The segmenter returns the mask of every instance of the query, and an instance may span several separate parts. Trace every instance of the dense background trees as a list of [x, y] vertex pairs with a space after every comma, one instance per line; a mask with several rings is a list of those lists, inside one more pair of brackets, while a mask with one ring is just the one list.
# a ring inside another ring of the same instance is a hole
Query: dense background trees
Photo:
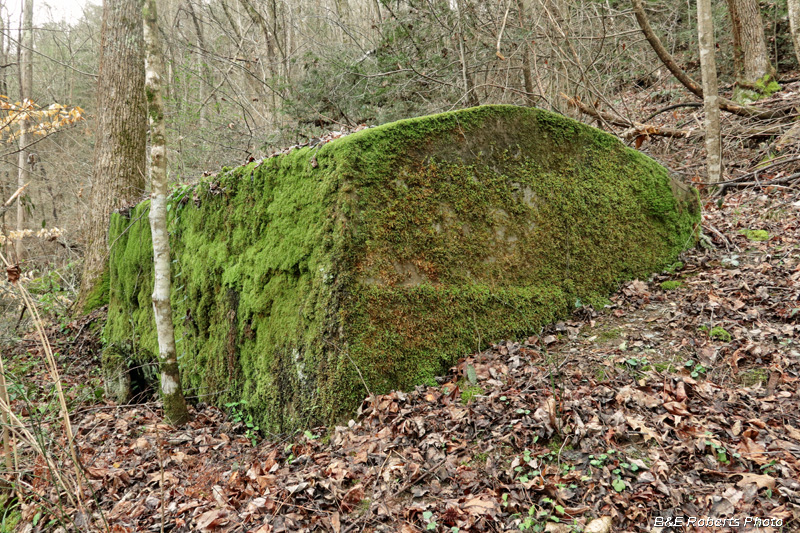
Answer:
[[[291, 2], [284, 0], [165, 0], [159, 4], [166, 73], [164, 80], [165, 116], [169, 141], [169, 175], [172, 182], [196, 179], [200, 174], [318, 136], [323, 132], [485, 103], [535, 105], [580, 118], [632, 139], [631, 126], [647, 119], [632, 101], [697, 104], [701, 101], [677, 84], [644, 37], [630, 2], [619, 0], [513, 0], [489, 2], [470, 0], [332, 0]], [[103, 8], [89, 3], [63, 20], [55, 20], [42, 5], [34, 8], [31, 98], [41, 106], [56, 102], [86, 109], [85, 122], [38, 140], [33, 164], [20, 165], [19, 137], [7, 144], [0, 172], [0, 187], [5, 199], [17, 188], [21, 168], [32, 176], [22, 204], [28, 228], [61, 226], [65, 233], [55, 242], [29, 242], [28, 257], [40, 264], [76, 265], [63, 277], [74, 286], [81, 270], [75, 261], [86, 256], [85, 279], [90, 281], [106, 253], [99, 232], [109, 211], [134, 201], [145, 192], [142, 135], [120, 140], [112, 130], [115, 124], [131, 126], [141, 119], [129, 110], [145, 105], [131, 100], [142, 84], [130, 84], [141, 61], [126, 51], [138, 29], [108, 29], [102, 41]], [[751, 104], [779, 86], [772, 81], [797, 67], [790, 29], [790, 2], [760, 3], [755, 0], [713, 1], [721, 95]], [[689, 77], [701, 79], [695, 5], [649, 0], [641, 8], [665, 49]], [[22, 3], [1, 5], [0, 86], [12, 100], [21, 99], [20, 74], [28, 47], [20, 45]], [[110, 143], [125, 151], [125, 168], [102, 162]], [[131, 72], [115, 82], [105, 75], [103, 63], [129, 65]], [[126, 180], [127, 194], [108, 193], [110, 180]], [[130, 0], [107, 0], [106, 18], [123, 4], [136, 4]], [[6, 213], [4, 232], [13, 229], [14, 220]], [[124, 96], [124, 83], [134, 91]]]

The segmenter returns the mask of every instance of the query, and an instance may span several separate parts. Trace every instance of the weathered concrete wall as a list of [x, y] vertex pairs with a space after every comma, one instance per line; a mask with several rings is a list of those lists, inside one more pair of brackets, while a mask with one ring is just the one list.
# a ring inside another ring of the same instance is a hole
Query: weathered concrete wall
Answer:
[[[463, 355], [489, 341], [528, 334], [570, 311], [577, 303], [599, 301], [623, 279], [646, 275], [670, 262], [691, 240], [700, 216], [696, 193], [671, 181], [665, 168], [598, 130], [541, 110], [503, 106], [489, 106], [393, 123], [354, 134], [317, 148], [307, 148], [221, 173], [210, 180], [174, 192], [170, 210], [174, 267], [173, 301], [181, 368], [186, 389], [215, 403], [244, 400], [266, 429], [282, 430], [351, 413], [366, 394], [428, 382]], [[114, 215], [111, 228], [110, 307], [105, 335], [110, 347], [106, 368], [152, 360], [157, 350], [152, 314], [152, 255], [146, 203], [142, 203], [125, 215]]]

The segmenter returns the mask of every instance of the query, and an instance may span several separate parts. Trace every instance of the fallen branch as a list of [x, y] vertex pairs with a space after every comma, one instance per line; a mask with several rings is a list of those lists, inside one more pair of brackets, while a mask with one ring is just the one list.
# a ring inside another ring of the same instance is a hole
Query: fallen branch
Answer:
[[717, 195], [721, 195], [726, 188], [740, 188], [754, 186], [763, 187], [778, 186], [787, 183], [798, 181], [800, 181], [800, 172], [780, 178], [774, 179], [767, 181], [727, 182], [722, 184], [716, 194]]
[[645, 117], [644, 122], [651, 120], [657, 116], [663, 113], [676, 109], [688, 107], [697, 108], [702, 108], [704, 103], [696, 102], [688, 102], [686, 103], [681, 103], [668, 106], [655, 112], [646, 118]]
[[724, 245], [727, 251], [730, 252], [732, 247], [738, 252], [740, 251], [739, 247], [732, 243], [726, 236], [710, 223], [706, 221], [702, 223], [702, 228], [712, 233], [719, 238], [719, 239]]
[[632, 5], [635, 16], [640, 27], [645, 37], [661, 61], [675, 77], [680, 82], [691, 92], [701, 99], [703, 98], [703, 92], [701, 86], [686, 73], [677, 63], [661, 42], [650, 25], [641, 0], [632, 0]]
[[0, 216], [3, 216], [6, 211], [12, 206], [14, 202], [21, 194], [30, 183], [26, 183], [17, 190], [0, 208]]
[[780, 136], [774, 144], [775, 151], [780, 151], [787, 146], [795, 144], [800, 138], [800, 121], [796, 121], [791, 127], [791, 128]]
[[[800, 161], [800, 156], [796, 156], [791, 158], [776, 162], [762, 168], [747, 173], [740, 176], [723, 181], [714, 183], [708, 182], [695, 182], [696, 184], [705, 185], [714, 185], [719, 186], [740, 183], [750, 178], [755, 177], [760, 173], [770, 170], [781, 165], [797, 161]], [[780, 183], [776, 180], [770, 180], [770, 183]]]
[[585, 114], [612, 125], [627, 129], [619, 136], [625, 139], [634, 139], [639, 137], [658, 136], [674, 138], [686, 138], [705, 135], [701, 130], [678, 130], [670, 128], [666, 128], [650, 124], [644, 124], [617, 117], [611, 114], [596, 109], [585, 104], [576, 98], [571, 98], [563, 93], [561, 93], [569, 105], [576, 108]]

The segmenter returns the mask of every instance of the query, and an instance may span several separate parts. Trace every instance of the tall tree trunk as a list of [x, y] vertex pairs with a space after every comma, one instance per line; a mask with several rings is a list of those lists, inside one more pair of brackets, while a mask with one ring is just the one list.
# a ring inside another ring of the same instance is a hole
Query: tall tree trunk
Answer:
[[188, 0], [187, 3], [189, 13], [193, 23], [196, 35], [198, 51], [197, 55], [198, 61], [198, 70], [201, 74], [199, 89], [200, 111], [199, 122], [200, 128], [205, 128], [207, 115], [207, 104], [209, 99], [213, 99], [215, 108], [217, 107], [216, 102], [216, 97], [212, 92], [209, 97], [209, 87], [213, 88], [214, 82], [212, 74], [208, 65], [206, 44], [202, 27], [196, 13], [192, 0]]
[[276, 37], [270, 29], [267, 21], [249, 0], [240, 0], [252, 22], [259, 27], [264, 38], [266, 54], [266, 64], [268, 68], [268, 72], [271, 77], [276, 74], [274, 66], [274, 62], [276, 57]]
[[144, 9], [144, 36], [146, 44], [146, 89], [150, 127], [150, 163], [151, 201], [149, 217], [154, 255], [154, 289], [152, 297], [158, 338], [161, 391], [166, 421], [174, 425], [182, 425], [190, 419], [182, 389], [176, 352], [170, 295], [171, 284], [169, 235], [167, 230], [166, 207], [168, 188], [166, 168], [166, 140], [161, 85], [163, 71], [162, 50], [158, 30], [156, 7], [156, 0], [147, 0]]
[[[20, 99], [24, 107], [31, 106], [32, 91], [32, 59], [33, 37], [32, 26], [33, 0], [24, 0], [22, 37], [20, 41]], [[29, 178], [26, 148], [29, 142], [29, 136], [27, 132], [30, 123], [24, 112], [19, 125], [20, 129], [18, 163], [18, 187], [23, 187]], [[17, 231], [21, 232], [24, 228], [24, 207], [21, 197], [17, 202]], [[17, 238], [15, 245], [15, 255], [18, 262], [23, 258], [23, 247], [22, 238]]]
[[[5, 66], [8, 62], [8, 54], [7, 37], [6, 32], [11, 28], [7, 28], [2, 17], [4, 3], [0, 0], [0, 61]], [[0, 94], [6, 95], [8, 94], [7, 81], [7, 75], [6, 68], [2, 68], [0, 71]]]
[[146, 109], [144, 89], [144, 61], [142, 15], [143, 0], [104, 0], [100, 57], [97, 86], [98, 100], [97, 127], [90, 204], [92, 208], [89, 213], [90, 223], [78, 310], [85, 311], [102, 301], [104, 287], [102, 276], [107, 264], [109, 248], [107, 234], [110, 214], [121, 207], [133, 204], [140, 200], [145, 192], [146, 140]]
[[472, 107], [480, 105], [477, 94], [474, 89], [474, 85], [467, 58], [465, 43], [464, 17], [463, 10], [464, 12], [463, 0], [457, 0], [456, 4], [458, 27], [455, 37], [458, 41], [459, 55], [462, 80], [464, 92], [464, 97], [468, 106]]
[[734, 63], [739, 88], [749, 92], [743, 94], [738, 89], [734, 100], [751, 99], [756, 99], [764, 92], [763, 87], [757, 87], [756, 82], [760, 80], [764, 83], [768, 83], [770, 78], [774, 77], [775, 71], [770, 63], [763, 24], [758, 0], [727, 0], [734, 46]]
[[744, 60], [741, 39], [742, 30], [741, 26], [742, 22], [737, 13], [736, 4], [736, 0], [726, 0], [729, 16], [731, 20], [731, 36], [733, 43], [733, 63], [735, 76], [740, 79], [744, 70]]
[[[4, 199], [8, 197], [14, 188], [10, 176], [8, 168], [8, 159], [4, 155], [0, 160], [0, 196]], [[0, 62], [5, 66], [8, 62], [8, 56], [6, 29], [2, 15], [4, 3], [0, 0]], [[8, 95], [6, 67], [0, 70], [0, 94]], [[4, 231], [6, 222], [5, 211], [0, 216], [0, 231]]]
[[705, 117], [708, 181], [715, 183], [720, 181], [721, 175], [721, 151], [720, 118], [717, 77], [715, 58], [715, 46], [711, 5], [711, 0], [697, 0], [699, 42], [705, 113]]
[[[525, 99], [528, 106], [535, 106], [534, 89], [533, 79], [531, 67], [529, 40], [527, 36], [521, 44], [522, 48], [522, 66], [523, 84], [526, 94]], [[528, 26], [529, 16], [526, 4], [526, 0], [517, 0], [518, 13], [520, 26], [524, 31]]]
[[787, 0], [789, 17], [790, 29], [791, 33], [796, 56], [797, 56], [798, 64], [800, 64], [800, 0]]

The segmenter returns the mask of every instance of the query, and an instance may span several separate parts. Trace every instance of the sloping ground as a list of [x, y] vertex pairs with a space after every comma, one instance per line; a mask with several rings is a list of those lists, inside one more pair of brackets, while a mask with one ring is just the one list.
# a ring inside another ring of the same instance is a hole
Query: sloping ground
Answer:
[[[279, 431], [352, 415], [364, 395], [430, 383], [463, 355], [495, 339], [527, 334], [567, 314], [577, 305], [602, 302], [620, 280], [643, 276], [670, 263], [691, 241], [700, 212], [694, 192], [671, 180], [663, 167], [598, 130], [542, 110], [502, 106], [488, 106], [372, 127], [322, 146], [309, 146], [235, 169], [175, 193], [171, 202], [175, 324], [184, 389], [217, 404], [236, 403], [264, 429]], [[151, 362], [157, 350], [152, 314], [152, 256], [146, 202], [113, 218], [111, 232], [110, 300], [105, 365], [112, 376]], [[116, 393], [124, 399], [129, 391], [123, 386]]]
[[[115, 533], [158, 530], [163, 519], [165, 530], [176, 532], [430, 531], [578, 531], [593, 518], [612, 517], [614, 532], [692, 531], [786, 533], [800, 530], [800, 226], [800, 192], [792, 190], [761, 195], [747, 190], [706, 206], [704, 225], [717, 248], [689, 250], [669, 273], [625, 284], [601, 314], [581, 308], [568, 320], [520, 342], [505, 341], [463, 360], [435, 386], [423, 386], [410, 393], [394, 392], [365, 401], [362, 415], [346, 427], [317, 429], [294, 435], [274, 436], [252, 447], [246, 423], [201, 403], [190, 426], [178, 430], [162, 424], [157, 405], [91, 407], [75, 416], [82, 458], [103, 514]], [[669, 529], [656, 527], [656, 519], [723, 518], [726, 526]], [[24, 516], [29, 521], [44, 508], [41, 504], [25, 504]], [[29, 482], [46, 495], [51, 485], [33, 476]], [[768, 521], [757, 526], [749, 517]]]

